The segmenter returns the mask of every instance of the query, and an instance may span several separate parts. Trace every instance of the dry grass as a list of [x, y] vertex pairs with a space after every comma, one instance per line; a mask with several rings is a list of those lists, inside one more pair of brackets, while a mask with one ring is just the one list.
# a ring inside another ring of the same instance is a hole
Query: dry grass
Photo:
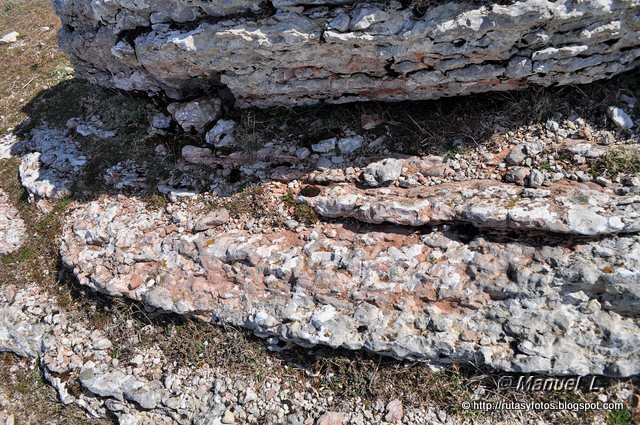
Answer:
[[636, 174], [640, 173], [640, 152], [636, 149], [625, 147], [607, 151], [606, 154], [596, 160], [592, 168], [592, 174], [598, 176], [602, 175], [609, 176], [615, 176], [619, 174]]
[[69, 204], [69, 198], [64, 198], [55, 202], [53, 210], [49, 213], [44, 215], [37, 214], [33, 206], [26, 203], [26, 193], [20, 184], [18, 177], [18, 159], [12, 159], [2, 163], [0, 167], [0, 186], [7, 194], [10, 200], [18, 209], [26, 225], [29, 237], [21, 248], [15, 252], [0, 258], [0, 282], [10, 282], [21, 286], [31, 282], [51, 282], [52, 278], [56, 276], [58, 268], [58, 236], [60, 232], [64, 214]]
[[[0, 36], [11, 31], [18, 31], [20, 35], [17, 43], [0, 46], [0, 135], [27, 117], [21, 110], [23, 105], [43, 90], [69, 77], [69, 61], [59, 49], [56, 40], [56, 32], [60, 25], [59, 19], [52, 10], [48, 0], [1, 0], [0, 5]], [[45, 31], [42, 27], [50, 27]]]
[[[445, 154], [451, 150], [454, 141], [461, 140], [468, 146], [491, 145], [505, 133], [531, 124], [542, 123], [559, 113], [566, 117], [573, 113], [586, 119], [594, 126], [611, 128], [606, 115], [607, 106], [619, 104], [618, 96], [622, 91], [640, 98], [640, 70], [614, 78], [582, 86], [565, 86], [557, 88], [531, 88], [523, 91], [486, 93], [454, 98], [445, 98], [432, 101], [404, 102], [388, 104], [371, 102], [342, 105], [319, 105], [297, 108], [280, 107], [263, 110], [235, 111], [235, 117], [240, 123], [238, 145], [255, 146], [256, 131], [262, 141], [282, 138], [298, 140], [301, 145], [308, 147], [322, 139], [343, 135], [350, 131], [368, 135], [371, 139], [382, 136], [386, 137], [388, 149], [409, 154]], [[372, 130], [364, 130], [361, 125], [362, 114], [375, 114], [381, 116], [385, 123]], [[243, 142], [243, 134], [249, 134], [249, 141]]]

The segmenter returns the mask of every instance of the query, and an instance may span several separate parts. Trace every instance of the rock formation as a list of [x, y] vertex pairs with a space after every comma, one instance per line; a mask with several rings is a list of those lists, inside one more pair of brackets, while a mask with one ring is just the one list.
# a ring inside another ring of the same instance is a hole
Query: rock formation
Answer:
[[[442, 363], [463, 362], [510, 371], [562, 374], [601, 374], [625, 377], [639, 373], [637, 324], [640, 238], [636, 235], [614, 237], [606, 240], [581, 240], [572, 234], [554, 240], [548, 233], [542, 240], [533, 232], [555, 226], [568, 232], [593, 235], [596, 223], [608, 220], [590, 211], [572, 227], [561, 219], [573, 213], [541, 205], [529, 211], [513, 206], [517, 228], [526, 231], [516, 239], [502, 237], [505, 220], [489, 216], [480, 224], [498, 229], [477, 234], [463, 225], [408, 228], [395, 225], [366, 225], [324, 222], [289, 230], [230, 219], [228, 211], [207, 209], [207, 196], [200, 196], [170, 205], [166, 211], [150, 209], [134, 198], [103, 199], [80, 206], [69, 215], [62, 240], [62, 260], [84, 284], [108, 294], [127, 296], [159, 309], [253, 329], [256, 333], [306, 345], [322, 344], [353, 349], [365, 349], [390, 356]], [[473, 183], [459, 185], [468, 195], [468, 204], [482, 209], [482, 200], [499, 190], [510, 191], [497, 185], [480, 189]], [[366, 209], [374, 217], [391, 217], [388, 205], [371, 203]], [[284, 184], [272, 183], [264, 192], [276, 204]], [[314, 203], [319, 212], [341, 217], [355, 216], [348, 207], [340, 213]], [[638, 196], [619, 202], [637, 210]], [[462, 204], [457, 212], [461, 217], [475, 215]], [[586, 202], [601, 197], [586, 190]], [[414, 199], [406, 198], [406, 207], [410, 209]], [[628, 212], [628, 219], [637, 218], [637, 212]]]
[[336, 103], [365, 100], [425, 99], [487, 91], [519, 89], [526, 86], [585, 83], [634, 68], [640, 56], [640, 2], [636, 0], [572, 1], [524, 0], [509, 4], [450, 2], [427, 8], [408, 2], [365, 3], [346, 0], [202, 1], [157, 1], [151, 2], [84, 0], [54, 0], [53, 5], [64, 23], [58, 37], [62, 49], [69, 54], [80, 75], [94, 82], [124, 89], [166, 94], [175, 100], [224, 87], [229, 88], [239, 106], [301, 105], [323, 101]]
[[[560, 123], [551, 121], [526, 128], [515, 140], [448, 159], [438, 156], [375, 155], [376, 143], [356, 135], [321, 140], [307, 149], [289, 141], [271, 143], [252, 153], [221, 154], [209, 148], [184, 145], [181, 158], [157, 187], [171, 202], [155, 208], [134, 195], [147, 184], [141, 165], [129, 160], [105, 169], [106, 195], [76, 204], [65, 216], [60, 248], [62, 263], [85, 285], [107, 294], [132, 298], [151, 308], [196, 317], [208, 321], [245, 327], [283, 344], [322, 345], [371, 351], [403, 359], [426, 360], [433, 363], [464, 363], [515, 372], [628, 376], [640, 373], [638, 320], [640, 295], [640, 181], [637, 176], [590, 177], [587, 163], [623, 150], [631, 157], [640, 147], [632, 141], [620, 142], [607, 130], [593, 130], [580, 118]], [[20, 170], [23, 185], [36, 201], [63, 196], [88, 162], [79, 149], [83, 143], [75, 120], [67, 132], [37, 126], [23, 149]], [[233, 194], [249, 176], [258, 184], [253, 199], [238, 202]], [[228, 180], [235, 171], [237, 183]], [[197, 175], [207, 180], [196, 184]]]

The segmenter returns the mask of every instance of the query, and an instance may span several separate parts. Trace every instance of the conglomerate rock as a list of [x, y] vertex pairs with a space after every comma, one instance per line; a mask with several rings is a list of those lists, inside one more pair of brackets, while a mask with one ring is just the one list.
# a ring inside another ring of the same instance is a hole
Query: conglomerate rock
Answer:
[[[399, 358], [427, 360], [436, 363], [463, 362], [511, 371], [563, 374], [629, 376], [640, 372], [638, 320], [640, 295], [640, 236], [611, 235], [606, 239], [580, 239], [571, 234], [560, 236], [527, 234], [505, 236], [503, 230], [479, 231], [459, 222], [435, 227], [413, 227], [345, 222], [322, 222], [289, 230], [230, 220], [226, 211], [208, 208], [205, 194], [157, 210], [132, 197], [104, 198], [77, 206], [67, 217], [61, 245], [62, 262], [78, 277], [80, 283], [109, 294], [127, 296], [159, 309], [253, 329], [257, 334], [305, 345], [323, 344], [352, 349], [365, 349]], [[279, 182], [266, 186], [266, 194], [283, 194], [287, 187]], [[526, 231], [547, 230], [534, 209], [532, 224]]]
[[153, 93], [164, 92], [174, 99], [199, 94], [214, 87], [227, 86], [240, 106], [375, 100], [425, 99], [495, 90], [510, 90], [527, 86], [584, 83], [608, 77], [635, 67], [640, 56], [640, 4], [638, 0], [598, 0], [572, 1], [521, 0], [509, 5], [453, 2], [433, 6], [424, 11], [410, 2], [358, 2], [346, 0], [202, 1], [153, 1], [54, 0], [53, 4], [64, 24], [58, 36], [62, 49], [69, 54], [80, 75], [98, 83], [128, 90], [141, 90]]

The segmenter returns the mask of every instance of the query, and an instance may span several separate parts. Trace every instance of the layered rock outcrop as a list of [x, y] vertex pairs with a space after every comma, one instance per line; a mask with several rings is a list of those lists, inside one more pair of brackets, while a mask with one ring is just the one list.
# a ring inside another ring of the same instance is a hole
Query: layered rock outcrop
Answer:
[[239, 106], [299, 105], [320, 102], [343, 102], [369, 100], [425, 99], [487, 91], [517, 89], [527, 86], [584, 83], [608, 77], [635, 67], [640, 56], [640, 2], [636, 0], [572, 1], [523, 0], [510, 5], [451, 2], [424, 9], [410, 2], [366, 3], [344, 0], [208, 1], [148, 2], [88, 0], [54, 0], [53, 5], [64, 21], [59, 37], [61, 48], [69, 54], [80, 75], [100, 84], [126, 89], [168, 94], [171, 98], [182, 98], [225, 86], [231, 90]]
[[[305, 345], [323, 344], [354, 349], [365, 349], [399, 358], [425, 360], [435, 363], [468, 363], [511, 371], [562, 374], [629, 376], [640, 373], [639, 336], [637, 331], [640, 240], [637, 234], [599, 239], [581, 239], [573, 235], [536, 234], [528, 232], [548, 229], [550, 222], [561, 224], [563, 219], [536, 213], [545, 207], [522, 212], [521, 223], [529, 214], [531, 224], [516, 239], [504, 233], [503, 222], [489, 218], [483, 223], [491, 229], [478, 233], [464, 224], [409, 228], [396, 225], [371, 225], [343, 222], [322, 222], [289, 230], [242, 220], [230, 220], [227, 210], [211, 210], [206, 196], [172, 204], [166, 210], [150, 208], [137, 199], [123, 196], [116, 199], [105, 198], [77, 207], [67, 218], [61, 246], [62, 261], [78, 278], [80, 283], [109, 294], [129, 297], [161, 310], [191, 315], [205, 320], [250, 328], [259, 334]], [[459, 208], [471, 210], [496, 188], [478, 189], [472, 181], [459, 186], [471, 186], [468, 204]], [[637, 218], [637, 198], [629, 199], [629, 219]], [[283, 193], [282, 183], [272, 183], [265, 193]], [[572, 207], [552, 206], [560, 218]], [[385, 211], [385, 205], [376, 205], [369, 210]], [[570, 231], [580, 234], [582, 223]], [[331, 213], [344, 218], [351, 213]], [[315, 204], [321, 214], [326, 210]]]

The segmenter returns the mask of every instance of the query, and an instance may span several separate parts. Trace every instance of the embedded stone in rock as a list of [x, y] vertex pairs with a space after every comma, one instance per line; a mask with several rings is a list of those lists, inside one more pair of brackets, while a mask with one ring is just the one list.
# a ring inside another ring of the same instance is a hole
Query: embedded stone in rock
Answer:
[[18, 250], [27, 238], [25, 222], [20, 218], [19, 212], [10, 202], [6, 194], [0, 188], [0, 256]]
[[[591, 236], [640, 231], [640, 199], [637, 195], [620, 196], [595, 184], [590, 185], [571, 182], [557, 183], [548, 187], [551, 196], [530, 198], [520, 187], [489, 180], [474, 180], [412, 189], [393, 187], [381, 189], [361, 189], [348, 185], [339, 185], [322, 189], [322, 195], [311, 197], [299, 196], [299, 200], [312, 206], [319, 215], [334, 218], [353, 218], [369, 223], [379, 224], [385, 222], [403, 225], [416, 226], [432, 225], [449, 222], [462, 222], [485, 228], [539, 231]], [[534, 174], [535, 186], [543, 178]]]
[[[321, 222], [298, 231], [254, 226], [249, 232], [242, 220], [229, 221], [225, 226], [197, 232], [193, 225], [207, 214], [199, 198], [171, 205], [171, 213], [148, 207], [138, 199], [121, 196], [79, 204], [67, 215], [61, 240], [61, 262], [75, 274], [81, 284], [106, 293], [136, 299], [150, 307], [252, 329], [261, 336], [308, 345], [321, 344], [352, 349], [364, 349], [384, 355], [436, 363], [469, 363], [507, 371], [529, 373], [628, 376], [640, 373], [640, 335], [637, 322], [640, 311], [640, 236], [634, 235], [584, 241], [565, 237], [562, 244], [539, 244], [539, 239], [510, 241], [480, 234], [470, 240], [452, 225], [433, 230], [384, 225], [363, 228], [347, 224]], [[90, 391], [128, 398], [118, 376], [108, 385], [87, 371], [80, 378]], [[171, 226], [172, 216], [190, 217], [182, 226]], [[129, 284], [136, 276], [144, 284], [131, 288]]]
[[[543, 2], [536, 0], [521, 0], [508, 5], [450, 2], [430, 7], [422, 17], [398, 2], [378, 3], [346, 2], [342, 0], [318, 0], [301, 2], [275, 1], [271, 10], [263, 9], [258, 1], [160, 1], [152, 2], [84, 0], [60, 0], [52, 2], [63, 23], [58, 37], [61, 47], [70, 57], [79, 75], [97, 83], [124, 89], [166, 94], [173, 99], [185, 99], [226, 85], [240, 106], [302, 105], [324, 101], [337, 103], [370, 100], [426, 99], [480, 92], [512, 90], [534, 85], [577, 84], [605, 78], [637, 67], [640, 55], [640, 22], [637, 18], [638, 0], [590, 0], [579, 2]], [[301, 7], [312, 3], [315, 7]]]

